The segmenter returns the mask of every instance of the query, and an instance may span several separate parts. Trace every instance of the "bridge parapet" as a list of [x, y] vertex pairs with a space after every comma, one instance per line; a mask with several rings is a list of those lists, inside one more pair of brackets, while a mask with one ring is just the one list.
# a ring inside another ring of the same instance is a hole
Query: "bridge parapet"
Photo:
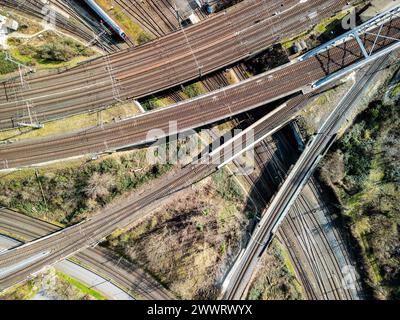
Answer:
[[[335, 38], [314, 49], [311, 50], [298, 58], [298, 61], [303, 61], [313, 57], [326, 51], [333, 47], [337, 46], [347, 41], [351, 38], [355, 38], [359, 44], [363, 53], [366, 58], [370, 56], [373, 52], [375, 46], [373, 46], [369, 53], [359, 37], [364, 34], [372, 35], [376, 37], [375, 44], [379, 38], [389, 38], [398, 41], [398, 39], [387, 37], [380, 34], [384, 26], [394, 19], [400, 17], [400, 5], [398, 5], [382, 13], [360, 25], [352, 29], [338, 37]], [[378, 33], [369, 32], [374, 29], [380, 26]]]
[[[338, 47], [344, 43], [352, 39], [356, 40], [362, 55], [362, 59], [345, 68], [331, 74], [311, 84], [311, 88], [315, 90], [340, 78], [380, 57], [400, 48], [400, 40], [384, 33], [384, 29], [390, 29], [393, 20], [400, 18], [400, 5], [397, 5], [392, 8], [382, 13], [336, 38], [306, 53], [297, 59], [299, 61], [304, 61], [322, 54], [326, 52], [331, 48]], [[383, 40], [388, 40], [394, 42], [383, 49], [378, 48], [378, 43]]]

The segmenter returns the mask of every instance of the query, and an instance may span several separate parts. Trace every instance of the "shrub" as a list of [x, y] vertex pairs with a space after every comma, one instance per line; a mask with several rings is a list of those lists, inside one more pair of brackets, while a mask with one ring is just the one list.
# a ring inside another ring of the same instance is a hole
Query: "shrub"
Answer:
[[105, 199], [110, 193], [110, 191], [111, 187], [115, 185], [114, 178], [109, 174], [99, 174], [96, 171], [88, 181], [88, 183], [84, 190], [87, 197], [88, 197], [95, 200], [96, 199]]
[[74, 54], [73, 50], [69, 47], [60, 43], [50, 43], [41, 46], [37, 50], [36, 58], [41, 59], [47, 61], [51, 61], [66, 62], [73, 58], [75, 54]]
[[17, 70], [18, 69], [17, 65], [7, 60], [5, 60], [5, 54], [4, 52], [0, 52], [0, 74], [5, 74], [10, 73]]
[[201, 94], [202, 94], [201, 89], [200, 91], [199, 84], [197, 83], [192, 83], [194, 84], [187, 85], [182, 91], [189, 99], [193, 98]]
[[152, 34], [151, 36], [149, 33], [143, 32], [141, 33], [140, 33], [138, 37], [137, 42], [140, 45], [146, 43], [152, 40], [153, 40]]

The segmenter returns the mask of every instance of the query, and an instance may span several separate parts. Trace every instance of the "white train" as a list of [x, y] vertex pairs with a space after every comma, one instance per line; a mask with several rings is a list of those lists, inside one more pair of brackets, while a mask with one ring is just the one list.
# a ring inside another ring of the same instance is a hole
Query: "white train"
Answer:
[[116, 33], [124, 40], [126, 41], [128, 39], [125, 33], [108, 15], [94, 0], [85, 0], [86, 4], [92, 8], [92, 10], [96, 12], [102, 20], [108, 24], [113, 30]]

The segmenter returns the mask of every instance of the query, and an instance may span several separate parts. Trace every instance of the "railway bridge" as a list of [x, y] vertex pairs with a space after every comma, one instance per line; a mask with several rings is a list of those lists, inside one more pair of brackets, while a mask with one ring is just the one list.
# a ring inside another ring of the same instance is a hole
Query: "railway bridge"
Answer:
[[[117, 203], [81, 223], [5, 252], [1, 253], [0, 270], [0, 288], [4, 289], [39, 271], [44, 267], [66, 258], [70, 255], [99, 242], [116, 228], [126, 225], [143, 217], [158, 202], [174, 192], [182, 189], [217, 170], [217, 166], [194, 163], [183, 168], [166, 177], [155, 189], [135, 195], [121, 203]], [[182, 117], [182, 109], [187, 114], [189, 108], [198, 113], [182, 123], [191, 128], [239, 113], [300, 90], [305, 86], [337, 74], [343, 76], [345, 70], [355, 64], [361, 66], [366, 57], [357, 40], [352, 39], [346, 41], [303, 61], [296, 62], [272, 72], [268, 72], [242, 83], [170, 108], [150, 113], [153, 118], [157, 120], [164, 116], [163, 122], [173, 116]], [[66, 135], [64, 141], [55, 139], [38, 139], [35, 146], [35, 140], [7, 145], [0, 148], [0, 159], [15, 167], [35, 163], [42, 158], [48, 161], [52, 151], [59, 159], [68, 154], [78, 154], [83, 150], [87, 151], [90, 132]], [[277, 199], [285, 199], [284, 203], [278, 202], [270, 207], [274, 217], [280, 218], [279, 211], [288, 206], [302, 180], [307, 178], [317, 162], [320, 154], [324, 152], [332, 139], [332, 133], [337, 127], [337, 123], [346, 107], [346, 103], [341, 103], [322, 128], [326, 134], [316, 137], [305, 150], [296, 169], [288, 177]], [[368, 32], [375, 34], [379, 31], [379, 37], [375, 39], [371, 34], [364, 33], [361, 38], [365, 50], [370, 50], [370, 62], [391, 51], [397, 49], [400, 37], [400, 19], [394, 15], [381, 27], [371, 27]], [[100, 150], [104, 150], [104, 135], [109, 136], [110, 132], [119, 133], [122, 128], [117, 125], [113, 125], [108, 128], [100, 128], [92, 139], [100, 145]], [[132, 141], [132, 137], [126, 137], [126, 131], [122, 131], [124, 139], [118, 138], [107, 142], [115, 148], [123, 147], [125, 141]], [[261, 127], [273, 130], [278, 123], [273, 122], [281, 112], [266, 118]], [[147, 116], [143, 115], [126, 121], [134, 132], [138, 133], [138, 122]], [[255, 243], [262, 243], [268, 230], [260, 226]], [[260, 248], [254, 244], [247, 251], [246, 257], [253, 258]], [[46, 151], [44, 155], [34, 154], [35, 149], [23, 149], [29, 147], [38, 148], [42, 144]], [[269, 221], [268, 225], [274, 231], [278, 224]], [[97, 150], [94, 146], [89, 144], [89, 150]], [[21, 154], [26, 154], [21, 162]], [[243, 268], [245, 273], [250, 269]], [[227, 98], [232, 99], [224, 103]], [[179, 113], [173, 114], [176, 109]], [[353, 99], [351, 94], [348, 99]]]

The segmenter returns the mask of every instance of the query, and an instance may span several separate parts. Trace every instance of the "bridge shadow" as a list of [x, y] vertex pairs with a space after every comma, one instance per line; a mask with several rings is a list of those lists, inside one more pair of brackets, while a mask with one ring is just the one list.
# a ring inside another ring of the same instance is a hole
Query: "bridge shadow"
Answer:
[[256, 212], [249, 216], [249, 223], [245, 235], [243, 236], [240, 245], [242, 249], [246, 247], [263, 211], [267, 208], [269, 203], [283, 181], [289, 169], [297, 160], [301, 153], [298, 148], [296, 138], [292, 126], [289, 124], [276, 133], [260, 142], [255, 149], [256, 170], [244, 178], [251, 187], [248, 193], [245, 207], [246, 212]]
[[157, 294], [164, 299], [172, 294], [168, 292], [162, 281], [147, 269], [144, 269], [132, 262], [119, 252], [118, 254], [111, 251], [103, 246], [96, 248], [97, 254], [101, 255], [103, 261], [101, 264], [107, 269], [112, 270], [112, 268], [119, 269], [127, 274], [130, 280], [127, 284], [129, 283], [129, 287], [127, 287], [129, 293], [134, 293], [141, 296], [153, 296]]

